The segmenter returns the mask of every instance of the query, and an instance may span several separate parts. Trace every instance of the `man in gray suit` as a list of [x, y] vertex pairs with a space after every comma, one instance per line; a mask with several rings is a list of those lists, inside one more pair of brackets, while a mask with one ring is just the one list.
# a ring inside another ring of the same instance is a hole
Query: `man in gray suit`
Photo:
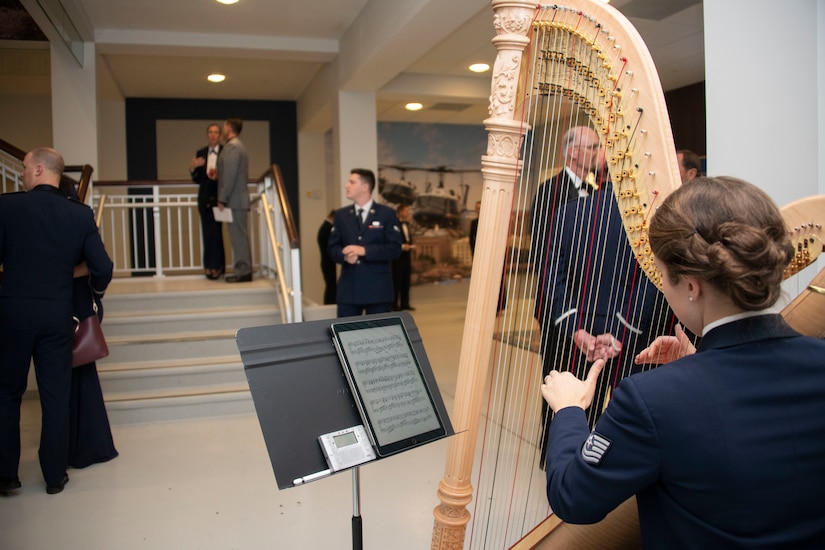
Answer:
[[218, 158], [218, 208], [222, 211], [227, 207], [231, 209], [232, 219], [228, 229], [233, 252], [234, 274], [224, 278], [228, 283], [252, 281], [252, 261], [248, 227], [249, 195], [247, 188], [248, 178], [248, 155], [245, 147], [238, 137], [244, 124], [240, 118], [226, 118], [223, 128], [224, 146]]

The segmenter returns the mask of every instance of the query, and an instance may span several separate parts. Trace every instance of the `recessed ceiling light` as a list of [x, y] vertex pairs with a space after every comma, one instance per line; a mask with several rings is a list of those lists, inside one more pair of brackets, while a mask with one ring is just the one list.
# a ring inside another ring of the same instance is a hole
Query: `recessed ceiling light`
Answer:
[[229, 5], [237, 3], [240, 0], [216, 0], [220, 3], [227, 5]]
[[215, 73], [217, 74], [211, 74], [207, 76], [207, 80], [214, 83], [218, 83], [224, 81], [226, 77], [222, 74], [219, 74]]
[[407, 103], [405, 106], [406, 109], [412, 111], [422, 110], [423, 106], [421, 103], [414, 102], [412, 103]]
[[477, 63], [469, 66], [469, 69], [474, 72], [479, 73], [487, 71], [491, 68], [489, 65], [485, 63]]

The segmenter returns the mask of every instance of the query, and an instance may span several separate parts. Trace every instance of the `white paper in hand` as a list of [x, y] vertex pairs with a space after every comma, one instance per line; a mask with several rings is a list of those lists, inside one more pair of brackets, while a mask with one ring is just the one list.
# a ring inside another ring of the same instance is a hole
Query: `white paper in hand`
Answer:
[[213, 207], [213, 213], [215, 221], [229, 223], [233, 222], [232, 210], [225, 207], [222, 211], [217, 207]]

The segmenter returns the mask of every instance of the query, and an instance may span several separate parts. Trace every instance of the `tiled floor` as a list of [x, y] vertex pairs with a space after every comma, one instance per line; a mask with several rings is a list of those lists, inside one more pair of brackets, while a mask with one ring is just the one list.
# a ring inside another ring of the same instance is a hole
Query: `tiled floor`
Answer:
[[[302, 486], [278, 491], [255, 415], [204, 420], [114, 427], [114, 437], [120, 456], [111, 462], [80, 470], [69, 470], [71, 480], [62, 494], [47, 496], [37, 462], [37, 440], [39, 436], [39, 404], [33, 400], [24, 403], [23, 448], [20, 471], [23, 489], [12, 497], [0, 497], [0, 549], [18, 550], [39, 549], [351, 549], [353, 490], [350, 471]], [[360, 468], [360, 501], [365, 549], [421, 549], [429, 547], [433, 521], [432, 509], [437, 505], [436, 487], [444, 472], [447, 442], [443, 440]], [[448, 409], [452, 408], [468, 286], [466, 282], [412, 288], [413, 314]]]

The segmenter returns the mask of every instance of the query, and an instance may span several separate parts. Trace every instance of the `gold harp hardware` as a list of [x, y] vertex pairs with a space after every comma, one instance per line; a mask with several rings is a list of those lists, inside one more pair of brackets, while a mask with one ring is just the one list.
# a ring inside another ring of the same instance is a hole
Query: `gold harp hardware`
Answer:
[[[793, 276], [814, 263], [822, 253], [825, 240], [825, 229], [822, 224], [825, 220], [825, 195], [817, 195], [792, 202], [780, 209], [796, 253], [784, 274], [786, 278]], [[782, 314], [788, 324], [800, 333], [819, 338], [825, 337], [825, 308], [820, 297], [825, 293], [825, 269], [822, 269], [796, 298], [782, 310]]]
[[816, 262], [825, 249], [825, 230], [823, 226], [825, 220], [825, 194], [796, 200], [780, 209], [788, 229], [788, 234], [797, 252], [785, 271], [785, 278], [791, 277]]

